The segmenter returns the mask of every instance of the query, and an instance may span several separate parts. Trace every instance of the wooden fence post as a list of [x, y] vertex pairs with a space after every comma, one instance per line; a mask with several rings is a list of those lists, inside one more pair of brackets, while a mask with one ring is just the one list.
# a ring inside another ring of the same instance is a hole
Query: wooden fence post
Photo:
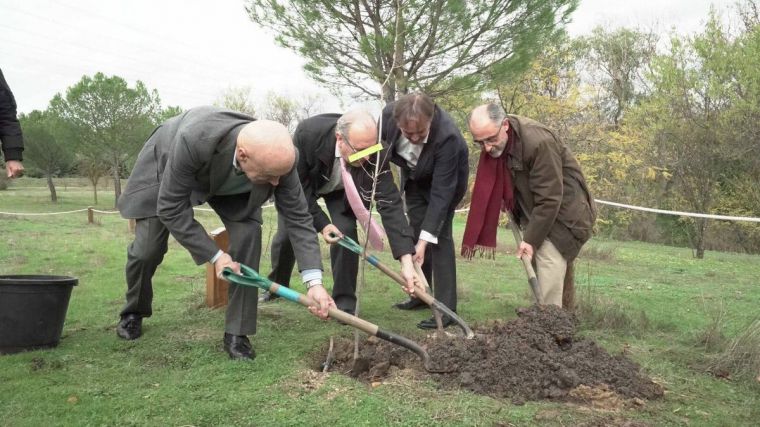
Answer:
[[[221, 307], [227, 305], [228, 301], [228, 287], [229, 285], [227, 281], [216, 276], [214, 265], [208, 262], [206, 274], [206, 305], [211, 308]], [[229, 245], [229, 237], [227, 231], [223, 226], [210, 232], [209, 235], [215, 242], [220, 249], [227, 252]]]
[[93, 206], [92, 208], [91, 206], [87, 208], [88, 224], [93, 224], [94, 222], [94, 215]]

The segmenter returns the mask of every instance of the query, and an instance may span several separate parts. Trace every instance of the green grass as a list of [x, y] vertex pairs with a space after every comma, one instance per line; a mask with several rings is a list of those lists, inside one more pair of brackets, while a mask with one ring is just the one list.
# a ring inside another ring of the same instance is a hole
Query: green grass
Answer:
[[[60, 345], [56, 349], [0, 356], [0, 426], [71, 425], [347, 425], [575, 425], [588, 422], [610, 424], [623, 418], [658, 425], [756, 425], [760, 415], [760, 387], [751, 378], [718, 379], [704, 369], [715, 353], [698, 344], [698, 336], [712, 324], [716, 309], [725, 310], [723, 333], [731, 339], [757, 317], [759, 256], [708, 252], [704, 260], [694, 260], [689, 249], [637, 243], [594, 240], [589, 245], [603, 245], [579, 260], [575, 271], [579, 297], [601, 298], [633, 317], [644, 311], [648, 327], [638, 331], [598, 326], [584, 328], [581, 333], [596, 340], [612, 353], [625, 352], [668, 389], [664, 399], [614, 414], [553, 402], [529, 402], [522, 406], [462, 391], [439, 391], [431, 379], [402, 372], [374, 388], [339, 374], [322, 375], [313, 371], [331, 335], [352, 336], [351, 331], [332, 322], [321, 322], [293, 303], [278, 302], [260, 307], [258, 334], [252, 339], [258, 356], [253, 363], [231, 363], [221, 349], [224, 311], [204, 308], [205, 268], [194, 265], [188, 253], [174, 241], [155, 278], [154, 316], [144, 321], [144, 337], [129, 343], [116, 338], [114, 329], [125, 292], [124, 274], [125, 250], [131, 240], [126, 221], [113, 214], [96, 214], [96, 224], [88, 224], [86, 212], [52, 216], [0, 216], [0, 274], [49, 274], [77, 276], [80, 284], [74, 288]], [[530, 295], [520, 263], [505, 252], [513, 250], [512, 234], [501, 230], [497, 259], [458, 260], [460, 316], [475, 324], [497, 319], [513, 319], [515, 308], [529, 304]], [[412, 337], [420, 335], [414, 325], [428, 313], [391, 310], [389, 305], [404, 298], [397, 285], [368, 267], [361, 298], [361, 316], [391, 331]], [[51, 205], [45, 184], [25, 177], [0, 194], [0, 212], [47, 212], [79, 209], [92, 204], [92, 190], [72, 182], [59, 188], [59, 204]], [[113, 206], [113, 188], [100, 190], [98, 209], [107, 210]], [[201, 212], [196, 215], [209, 230], [221, 226], [214, 214]], [[275, 221], [271, 210], [266, 212], [265, 255]], [[462, 236], [464, 216], [454, 224], [458, 241]], [[269, 272], [268, 254], [262, 258], [262, 272]], [[391, 263], [390, 256], [384, 252], [380, 258]]]

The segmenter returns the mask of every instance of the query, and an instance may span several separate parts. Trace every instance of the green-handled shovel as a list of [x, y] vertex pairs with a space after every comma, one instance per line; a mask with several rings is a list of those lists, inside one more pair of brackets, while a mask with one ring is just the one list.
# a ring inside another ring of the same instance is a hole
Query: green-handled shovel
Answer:
[[[408, 349], [416, 354], [422, 359], [425, 369], [431, 372], [448, 372], [448, 370], [435, 369], [430, 367], [430, 356], [420, 345], [409, 339], [391, 332], [385, 331], [374, 324], [335, 308], [328, 308], [330, 318], [335, 319], [371, 335]], [[308, 296], [273, 282], [267, 278], [259, 275], [256, 271], [249, 267], [241, 264], [241, 274], [237, 274], [227, 267], [223, 271], [224, 279], [237, 285], [259, 288], [278, 295], [289, 301], [301, 304], [306, 307], [318, 306], [316, 302]]]
[[[442, 303], [433, 297], [429, 290], [422, 287], [423, 286], [415, 285], [415, 296], [432, 308], [450, 317], [462, 330], [467, 339], [473, 339], [475, 335], [467, 323], [454, 312]], [[375, 256], [364, 251], [362, 247], [355, 241], [349, 237], [344, 235], [337, 242], [339, 245], [357, 254], [366, 261], [380, 270], [402, 286], [406, 286], [406, 282], [402, 276], [384, 264]]]

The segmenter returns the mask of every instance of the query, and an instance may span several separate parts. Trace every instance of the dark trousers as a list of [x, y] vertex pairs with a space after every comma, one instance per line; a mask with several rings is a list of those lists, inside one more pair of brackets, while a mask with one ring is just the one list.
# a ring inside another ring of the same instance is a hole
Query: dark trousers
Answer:
[[[453, 237], [452, 225], [454, 214], [454, 207], [447, 214], [446, 219], [438, 236], [438, 244], [428, 244], [425, 253], [425, 258], [422, 270], [434, 293], [434, 297], [453, 311], [457, 310], [456, 269], [456, 258]], [[422, 225], [428, 206], [429, 191], [418, 189], [413, 180], [408, 180], [405, 186], [404, 197], [408, 217], [415, 234], [415, 238], [419, 237]]]
[[[356, 298], [355, 293], [359, 259], [358, 255], [338, 245], [332, 245], [330, 249], [331, 265], [334, 284], [331, 296], [340, 310], [355, 310], [356, 304]], [[284, 221], [278, 216], [278, 228], [271, 245], [272, 272], [268, 276], [269, 280], [288, 287], [295, 262], [295, 258], [291, 242]], [[344, 191], [335, 191], [323, 196], [333, 224], [344, 234], [357, 241], [357, 227], [356, 220], [352, 212], [346, 206]]]
[[[152, 279], [168, 248], [169, 231], [157, 217], [136, 219], [135, 238], [127, 250], [126, 278], [127, 284], [126, 303], [121, 312], [121, 316], [132, 313], [147, 317], [152, 316], [153, 283]], [[242, 221], [233, 221], [220, 217], [228, 232], [230, 240], [229, 254], [234, 261], [242, 263], [258, 271], [261, 251], [261, 222], [253, 218], [249, 218]], [[230, 284], [229, 289], [225, 321], [225, 332], [235, 335], [247, 335], [254, 334], [256, 330], [256, 323], [258, 295], [258, 289]]]

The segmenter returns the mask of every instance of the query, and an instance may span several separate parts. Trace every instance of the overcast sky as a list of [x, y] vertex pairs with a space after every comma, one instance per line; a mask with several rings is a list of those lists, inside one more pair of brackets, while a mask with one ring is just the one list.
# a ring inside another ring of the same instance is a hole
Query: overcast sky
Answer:
[[[251, 86], [255, 97], [261, 98], [270, 90], [293, 97], [309, 94], [322, 94], [325, 98], [323, 109], [338, 109], [338, 102], [308, 78], [301, 68], [304, 62], [294, 53], [276, 45], [271, 34], [259, 28], [248, 19], [241, 0], [0, 0], [0, 66], [15, 95], [20, 112], [46, 108], [52, 97], [80, 80], [83, 75], [92, 75], [99, 71], [123, 77], [131, 83], [140, 79], [151, 89], [157, 89], [164, 105], [179, 105], [186, 108], [211, 103], [228, 87]], [[706, 19], [711, 3], [724, 10], [735, 4], [733, 0], [582, 0], [568, 30], [573, 36], [585, 33], [598, 24], [610, 27], [642, 26], [664, 32], [672, 28], [681, 33], [698, 31]]]

